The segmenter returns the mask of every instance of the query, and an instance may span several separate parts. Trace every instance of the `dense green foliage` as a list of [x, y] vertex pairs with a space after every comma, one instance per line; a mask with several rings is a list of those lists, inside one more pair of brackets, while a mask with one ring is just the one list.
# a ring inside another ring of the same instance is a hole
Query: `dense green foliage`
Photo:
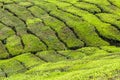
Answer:
[[120, 0], [0, 0], [0, 80], [120, 80]]

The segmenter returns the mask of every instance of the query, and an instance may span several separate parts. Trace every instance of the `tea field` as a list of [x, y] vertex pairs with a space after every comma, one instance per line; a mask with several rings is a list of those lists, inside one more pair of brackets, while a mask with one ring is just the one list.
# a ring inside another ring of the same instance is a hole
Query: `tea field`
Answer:
[[0, 80], [120, 80], [120, 0], [0, 0]]

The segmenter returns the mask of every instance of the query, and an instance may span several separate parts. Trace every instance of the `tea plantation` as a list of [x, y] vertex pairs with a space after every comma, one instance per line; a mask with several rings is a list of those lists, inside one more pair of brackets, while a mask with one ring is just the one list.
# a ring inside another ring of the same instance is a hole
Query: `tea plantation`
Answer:
[[120, 80], [120, 0], [0, 0], [0, 80]]

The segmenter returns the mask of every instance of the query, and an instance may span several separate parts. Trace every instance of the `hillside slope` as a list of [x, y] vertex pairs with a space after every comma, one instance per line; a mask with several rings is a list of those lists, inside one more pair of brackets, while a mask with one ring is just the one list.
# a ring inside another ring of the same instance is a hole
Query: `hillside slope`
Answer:
[[0, 0], [0, 80], [119, 80], [120, 78], [120, 0]]

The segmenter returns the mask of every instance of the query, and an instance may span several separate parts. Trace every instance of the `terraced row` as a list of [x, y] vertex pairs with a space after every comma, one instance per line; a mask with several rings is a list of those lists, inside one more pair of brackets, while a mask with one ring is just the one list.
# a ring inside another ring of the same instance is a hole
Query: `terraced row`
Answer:
[[[109, 47], [111, 46], [105, 46], [103, 47], [98, 48], [94, 47], [87, 47], [76, 50], [72, 50], [60, 51], [52, 51], [54, 50], [49, 51], [45, 51], [34, 53], [25, 53], [15, 57], [11, 58], [12, 59], [2, 60], [0, 62], [0, 76], [1, 78], [6, 77], [8, 77], [17, 73], [17, 74], [20, 73], [24, 73], [29, 70], [33, 69], [33, 68], [38, 66], [39, 65], [50, 64], [48, 63], [52, 64], [56, 64], [56, 62], [65, 61], [69, 61], [67, 62], [71, 61], [84, 60], [86, 64], [86, 61], [90, 61], [88, 62], [95, 60], [99, 60], [103, 59], [101, 60], [108, 59], [113, 60], [115, 57], [115, 59], [119, 59], [120, 55], [119, 50], [120, 52], [120, 48], [118, 48], [113, 46]], [[60, 66], [59, 64], [58, 66]]]

